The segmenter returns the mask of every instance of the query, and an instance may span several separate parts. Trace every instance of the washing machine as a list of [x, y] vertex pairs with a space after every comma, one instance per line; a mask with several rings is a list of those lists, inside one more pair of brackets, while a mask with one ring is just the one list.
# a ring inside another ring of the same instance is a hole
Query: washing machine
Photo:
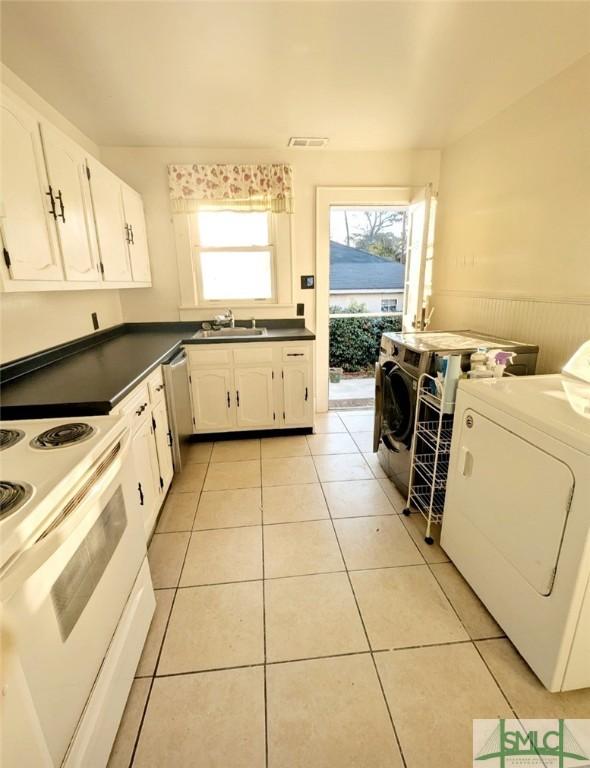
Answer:
[[443, 548], [546, 688], [555, 692], [590, 686], [590, 342], [586, 344], [560, 374], [459, 382], [441, 538]]
[[375, 387], [375, 414], [373, 450], [377, 453], [382, 468], [403, 495], [407, 498], [410, 472], [411, 448], [419, 376], [423, 373], [435, 373], [437, 355], [462, 354], [462, 370], [468, 370], [470, 366], [470, 356], [477, 348], [502, 349], [513, 352], [515, 356], [507, 370], [514, 375], [526, 375], [535, 373], [538, 346], [492, 336], [472, 330], [432, 331], [404, 333], [385, 332], [381, 339], [379, 361], [376, 366]]

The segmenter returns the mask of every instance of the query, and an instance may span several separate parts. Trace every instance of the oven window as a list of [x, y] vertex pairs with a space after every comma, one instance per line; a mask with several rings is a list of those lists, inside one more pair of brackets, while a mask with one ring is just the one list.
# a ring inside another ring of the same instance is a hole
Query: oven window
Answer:
[[62, 639], [66, 641], [90, 599], [104, 572], [127, 526], [127, 518], [122, 490], [119, 486], [82, 542], [51, 589], [51, 595]]

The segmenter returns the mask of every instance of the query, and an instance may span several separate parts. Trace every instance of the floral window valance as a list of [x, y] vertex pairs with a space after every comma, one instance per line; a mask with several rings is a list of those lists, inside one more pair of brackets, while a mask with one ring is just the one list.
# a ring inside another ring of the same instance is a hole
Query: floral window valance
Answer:
[[271, 164], [241, 165], [227, 164], [205, 165], [194, 164], [190, 165], [169, 165], [169, 183], [172, 211], [177, 212], [193, 212], [201, 210], [269, 211], [276, 213], [293, 213], [292, 166], [287, 164]]

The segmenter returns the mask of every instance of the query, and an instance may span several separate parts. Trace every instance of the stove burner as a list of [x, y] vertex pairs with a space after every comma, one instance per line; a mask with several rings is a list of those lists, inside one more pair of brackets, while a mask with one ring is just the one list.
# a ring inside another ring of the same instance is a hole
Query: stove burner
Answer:
[[32, 495], [32, 489], [28, 484], [20, 483], [15, 483], [4, 481], [0, 481], [0, 520], [4, 519], [5, 517], [14, 512]]
[[0, 429], [0, 451], [8, 448], [14, 445], [20, 441], [24, 436], [24, 432], [20, 430], [16, 429]]
[[31, 446], [35, 448], [44, 449], [50, 449], [64, 447], [81, 442], [91, 437], [95, 430], [90, 424], [79, 422], [81, 423], [67, 423], [50, 428], [36, 437], [31, 442]]

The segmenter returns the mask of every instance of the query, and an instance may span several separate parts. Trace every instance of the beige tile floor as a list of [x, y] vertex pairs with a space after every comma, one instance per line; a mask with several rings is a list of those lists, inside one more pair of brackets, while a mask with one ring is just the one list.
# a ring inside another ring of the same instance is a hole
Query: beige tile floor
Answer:
[[553, 695], [543, 688], [438, 545], [425, 545], [423, 520], [418, 516], [403, 517], [404, 500], [383, 473], [371, 450], [371, 411], [318, 414], [315, 435], [203, 443], [192, 446], [187, 467], [174, 481], [148, 552], [157, 601], [156, 610], [108, 767], [287, 768], [420, 768], [433, 765], [461, 768], [470, 763], [473, 718], [522, 717], [590, 717], [590, 691]]

